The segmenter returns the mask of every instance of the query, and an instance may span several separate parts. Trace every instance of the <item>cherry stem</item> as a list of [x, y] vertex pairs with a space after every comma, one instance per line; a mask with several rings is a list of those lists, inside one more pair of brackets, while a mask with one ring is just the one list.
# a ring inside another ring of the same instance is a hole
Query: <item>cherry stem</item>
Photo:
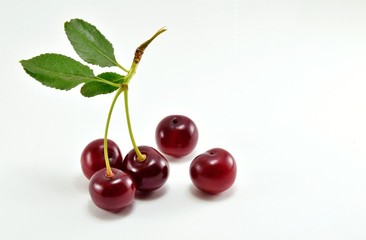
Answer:
[[124, 88], [120, 87], [122, 88], [119, 88], [111, 104], [107, 119], [105, 130], [104, 139], [104, 154], [106, 169], [106, 177], [113, 177], [114, 175], [114, 174], [111, 169], [108, 154], [108, 141], [107, 143], [108, 137], [108, 131], [111, 118], [115, 103], [119, 96], [124, 90]]
[[[138, 148], [133, 135], [132, 129], [129, 112], [128, 101], [128, 85], [131, 79], [134, 75], [136, 73], [136, 69], [140, 61], [144, 51], [146, 48], [157, 36], [166, 31], [166, 28], [161, 28], [148, 40], [142, 44], [136, 49], [135, 54], [130, 70], [126, 69], [117, 63], [117, 66], [127, 73], [124, 79], [123, 83], [119, 88], [113, 100], [109, 111], [105, 129], [104, 140], [104, 154], [106, 169], [106, 177], [113, 177], [114, 175], [111, 169], [109, 161], [108, 152], [108, 145], [107, 141], [109, 125], [114, 106], [120, 94], [124, 91], [124, 97], [126, 117], [127, 121], [130, 138], [135, 151], [137, 156], [137, 160], [142, 162], [146, 159], [146, 155], [142, 154]], [[99, 78], [98, 81], [100, 82], [104, 82], [115, 87], [117, 85], [103, 79]]]
[[137, 160], [141, 162], [145, 160], [146, 159], [146, 155], [142, 154], [137, 146], [137, 145], [134, 138], [133, 134], [132, 129], [129, 112], [128, 95], [128, 89], [126, 88], [124, 92], [125, 111], [126, 115], [127, 122], [128, 126], [128, 129], [130, 137], [132, 144], [137, 156]]
[[[164, 26], [163, 28], [159, 29], [152, 37], [140, 45], [137, 49], [137, 51], [139, 51], [143, 53], [144, 51], [153, 40], [162, 33], [166, 31], [167, 30]], [[140, 59], [137, 59], [137, 61], [138, 63]]]
[[164, 28], [159, 29], [152, 37], [143, 43], [136, 49], [133, 61], [129, 71], [128, 72], [125, 78], [124, 83], [128, 85], [131, 79], [134, 75], [136, 73], [136, 69], [140, 61], [145, 50], [152, 41], [158, 36], [162, 33], [166, 31], [166, 28], [162, 27]]

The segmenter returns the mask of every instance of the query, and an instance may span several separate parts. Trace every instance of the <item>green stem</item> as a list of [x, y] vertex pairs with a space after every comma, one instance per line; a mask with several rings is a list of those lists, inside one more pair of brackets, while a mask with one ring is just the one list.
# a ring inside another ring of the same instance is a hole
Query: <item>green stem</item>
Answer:
[[117, 62], [117, 66], [121, 69], [127, 73], [130, 72], [128, 70], [118, 63]]
[[128, 95], [128, 89], [126, 88], [124, 92], [124, 96], [125, 108], [126, 116], [128, 127], [130, 137], [132, 144], [137, 156], [137, 160], [142, 162], [143, 161], [146, 159], [146, 156], [140, 152], [140, 151], [138, 148], [133, 135], [132, 129], [129, 112]]
[[135, 75], [138, 64], [139, 63], [137, 63], [133, 61], [129, 72], [127, 74], [124, 79], [124, 82], [123, 83], [127, 85], [128, 85], [133, 76]]
[[110, 82], [99, 77], [99, 81], [119, 88], [113, 100], [109, 111], [105, 130], [104, 141], [104, 153], [106, 168], [106, 177], [113, 177], [114, 175], [111, 169], [109, 161], [107, 145], [107, 140], [109, 125], [114, 106], [120, 94], [124, 91], [124, 97], [126, 117], [128, 126], [128, 129], [131, 141], [137, 156], [137, 160], [143, 162], [146, 158], [146, 156], [140, 152], [135, 141], [133, 134], [132, 129], [129, 112], [128, 95], [128, 85], [132, 77], [135, 75], [137, 67], [140, 61], [144, 51], [147, 47], [157, 36], [166, 31], [166, 28], [161, 28], [148, 40], [142, 44], [136, 49], [135, 54], [130, 70], [128, 70], [121, 66], [120, 64], [116, 63], [118, 67], [127, 73], [121, 85]]
[[157, 31], [150, 39], [146, 41], [137, 48], [140, 49], [142, 51], [144, 51], [153, 40], [168, 29], [164, 28], [166, 27], [163, 27]]
[[111, 169], [109, 161], [108, 152], [108, 147], [107, 145], [109, 124], [111, 119], [111, 117], [116, 101], [121, 93], [124, 91], [124, 88], [119, 88], [111, 104], [107, 119], [105, 130], [104, 139], [104, 154], [106, 169], [106, 174], [104, 174], [108, 177], [113, 177], [114, 175], [114, 174]]
[[129, 133], [131, 141], [137, 156], [137, 160], [143, 162], [146, 158], [146, 156], [140, 152], [135, 141], [133, 134], [132, 129], [129, 112], [128, 95], [128, 85], [133, 76], [135, 75], [137, 67], [145, 50], [150, 43], [158, 36], [162, 33], [166, 31], [166, 29], [165, 28], [161, 28], [148, 40], [146, 41], [142, 44], [136, 49], [134, 58], [132, 62], [131, 67], [124, 79], [122, 87], [123, 86], [125, 86], [124, 91], [125, 89], [124, 94], [125, 110]]
[[118, 87], [120, 87], [120, 84], [111, 82], [102, 78], [98, 77], [96, 78], [99, 80], [94, 80], [95, 82], [99, 82], [107, 84], [111, 86]]

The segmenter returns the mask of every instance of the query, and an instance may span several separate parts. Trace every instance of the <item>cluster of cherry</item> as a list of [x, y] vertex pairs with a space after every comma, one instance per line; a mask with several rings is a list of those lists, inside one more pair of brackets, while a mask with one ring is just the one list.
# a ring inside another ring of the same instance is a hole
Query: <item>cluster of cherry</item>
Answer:
[[[169, 175], [169, 164], [166, 158], [157, 150], [149, 146], [138, 146], [139, 154], [133, 148], [123, 159], [120, 149], [114, 141], [108, 140], [108, 152], [110, 165], [114, 174], [113, 176], [106, 176], [104, 146], [104, 139], [97, 139], [88, 144], [83, 151], [81, 157], [81, 164], [84, 175], [90, 180], [89, 189], [92, 200], [99, 207], [108, 211], [118, 211], [130, 205], [134, 200], [136, 191], [146, 192], [150, 192], [162, 187], [167, 180]], [[190, 166], [190, 176], [193, 183], [198, 189], [211, 194], [216, 194], [225, 191], [233, 185], [236, 177], [236, 164], [232, 155], [227, 151], [221, 148], [213, 148], [195, 157]], [[156, 142], [159, 149], [164, 154], [177, 158], [185, 156], [191, 153], [197, 145], [199, 133], [196, 124], [189, 118], [182, 115], [171, 115], [161, 120], [157, 126], [155, 136]]]

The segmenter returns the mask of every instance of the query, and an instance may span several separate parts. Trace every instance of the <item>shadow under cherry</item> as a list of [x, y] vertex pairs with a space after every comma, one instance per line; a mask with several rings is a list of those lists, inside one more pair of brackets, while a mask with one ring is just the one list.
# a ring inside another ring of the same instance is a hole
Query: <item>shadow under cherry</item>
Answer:
[[189, 192], [195, 197], [200, 200], [212, 202], [223, 201], [230, 198], [234, 195], [236, 190], [234, 186], [225, 191], [218, 194], [212, 194], [204, 192], [192, 185], [190, 185], [189, 188]]
[[155, 200], [160, 198], [164, 196], [167, 192], [168, 187], [166, 186], [164, 186], [156, 190], [149, 192], [144, 192], [136, 191], [135, 198], [135, 199], [145, 201]]
[[112, 212], [106, 211], [97, 207], [92, 201], [93, 200], [90, 200], [87, 205], [88, 211], [90, 214], [98, 219], [103, 220], [115, 220], [120, 219], [129, 215], [130, 215], [134, 208], [135, 203], [133, 203], [117, 212]]

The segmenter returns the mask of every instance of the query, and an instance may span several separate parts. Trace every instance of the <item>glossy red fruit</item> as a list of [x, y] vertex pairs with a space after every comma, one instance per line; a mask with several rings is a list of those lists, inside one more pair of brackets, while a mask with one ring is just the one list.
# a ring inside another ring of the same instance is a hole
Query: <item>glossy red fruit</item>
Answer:
[[106, 177], [106, 169], [102, 169], [98, 171], [94, 174], [90, 180], [89, 185], [89, 192], [92, 199], [95, 205], [104, 210], [113, 212], [117, 212], [133, 203], [135, 197], [135, 193], [136, 189], [133, 181], [129, 175], [118, 169], [112, 168], [112, 171], [115, 175], [112, 177]]
[[190, 166], [190, 176], [193, 183], [197, 188], [207, 193], [216, 194], [224, 191], [231, 187], [235, 181], [237, 169], [235, 160], [231, 154], [225, 150], [220, 148], [214, 148], [209, 150], [204, 153], [197, 156], [192, 162]]
[[176, 157], [181, 157], [187, 155], [193, 151], [197, 144], [199, 135], [198, 130], [194, 122], [189, 118], [185, 116], [181, 115], [170, 115], [161, 120], [157, 126], [155, 134], [155, 137], [158, 148], [164, 153], [171, 156]]
[[[82, 170], [85, 176], [90, 179], [93, 174], [99, 170], [106, 167], [105, 163], [104, 154], [104, 139], [96, 139], [88, 144], [84, 149], [81, 155], [81, 164]], [[107, 143], [108, 155], [111, 167], [121, 169], [123, 158], [120, 150], [118, 146], [114, 141], [108, 139]]]
[[157, 150], [151, 147], [147, 146], [141, 146], [137, 148], [139, 148], [140, 152], [146, 156], [146, 159], [142, 162], [137, 159], [137, 156], [133, 148], [126, 156], [123, 161], [122, 168], [123, 171], [130, 175], [134, 182], [138, 191], [149, 192], [157, 189], [163, 186], [167, 180], [169, 173], [169, 166], [168, 162], [164, 156], [160, 154]]

